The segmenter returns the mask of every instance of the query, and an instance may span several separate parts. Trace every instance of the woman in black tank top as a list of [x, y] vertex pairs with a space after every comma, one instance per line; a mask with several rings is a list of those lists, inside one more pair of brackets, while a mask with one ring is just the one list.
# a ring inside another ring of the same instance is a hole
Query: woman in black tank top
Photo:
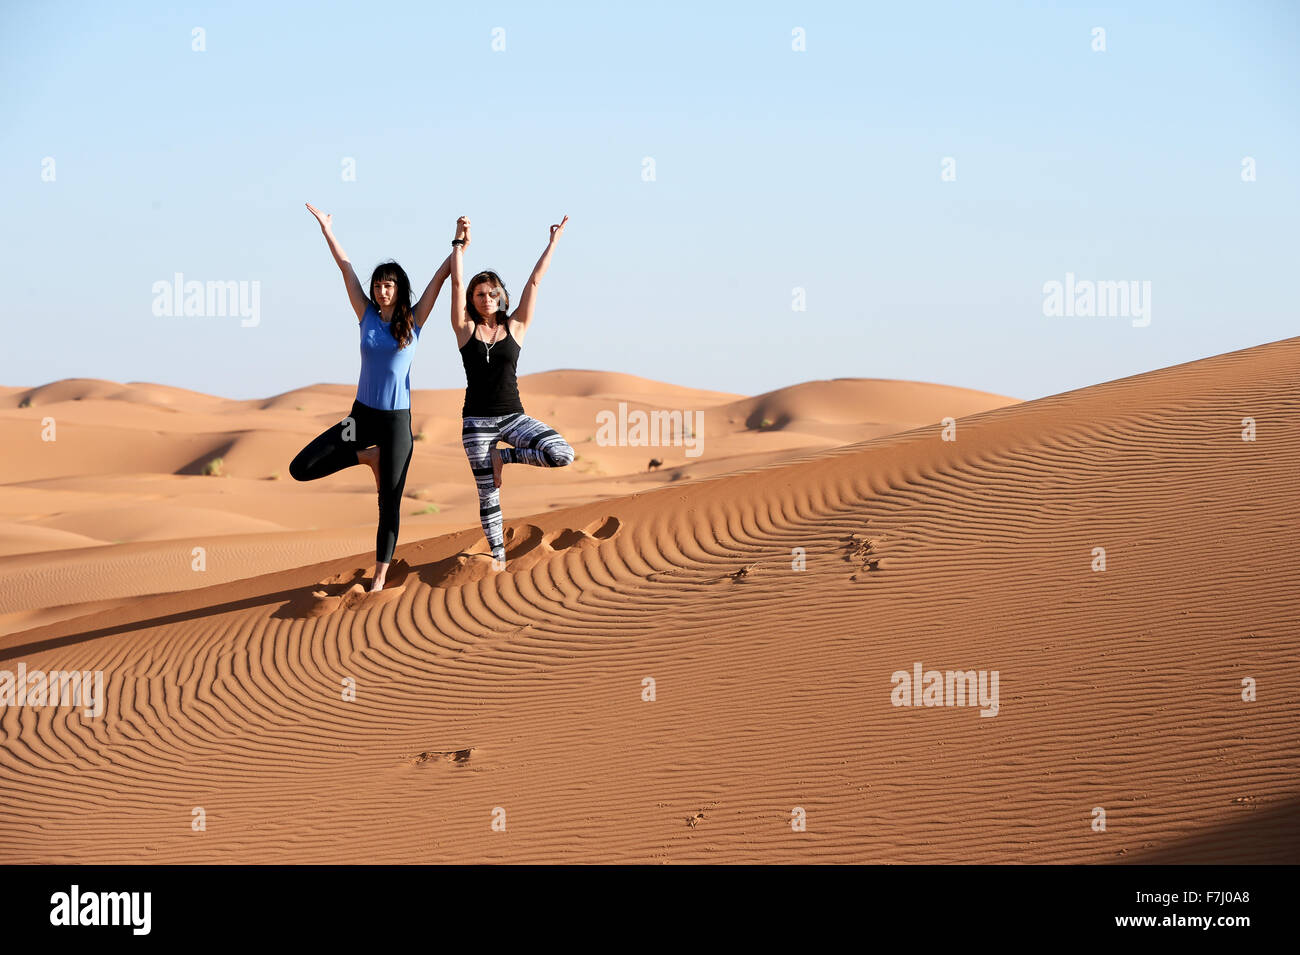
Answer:
[[[517, 390], [516, 369], [522, 343], [533, 319], [537, 289], [567, 221], [551, 226], [549, 244], [536, 264], [513, 315], [509, 311], [509, 297], [499, 276], [490, 270], [476, 274], [465, 289], [463, 278], [463, 249], [471, 236], [468, 217], [459, 218], [451, 256], [452, 310], [451, 319], [466, 376], [466, 389], [462, 412], [462, 440], [478, 492], [481, 523], [491, 550], [494, 569], [503, 570], [506, 563], [499, 492], [504, 464], [521, 463], [543, 467], [564, 467], [574, 460], [573, 448], [552, 427], [526, 415]], [[512, 447], [497, 449], [498, 441], [508, 442]]]

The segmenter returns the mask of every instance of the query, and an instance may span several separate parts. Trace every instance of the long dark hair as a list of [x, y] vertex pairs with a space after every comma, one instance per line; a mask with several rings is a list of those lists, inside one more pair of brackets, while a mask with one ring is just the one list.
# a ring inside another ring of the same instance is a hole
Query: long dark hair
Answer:
[[473, 295], [476, 287], [481, 284], [490, 284], [501, 289], [497, 300], [498, 304], [498, 313], [508, 314], [510, 301], [509, 294], [499, 276], [494, 271], [486, 270], [476, 274], [470, 281], [466, 289], [466, 309], [467, 313], [477, 325], [482, 323], [486, 317], [479, 314], [473, 304]]
[[397, 286], [390, 328], [393, 337], [399, 344], [399, 350], [410, 344], [413, 337], [413, 318], [411, 304], [411, 286], [408, 276], [399, 264], [390, 260], [379, 265], [374, 269], [367, 292], [370, 301], [377, 313], [381, 310], [374, 298], [374, 285], [381, 280], [393, 280]]

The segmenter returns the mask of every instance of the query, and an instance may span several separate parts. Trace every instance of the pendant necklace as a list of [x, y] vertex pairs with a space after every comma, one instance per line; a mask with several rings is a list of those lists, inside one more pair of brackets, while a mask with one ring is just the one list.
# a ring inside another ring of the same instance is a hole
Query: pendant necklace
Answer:
[[[500, 342], [494, 341], [490, 343], [484, 341], [485, 347], [485, 358], [488, 364], [490, 361], [490, 351], [493, 346]], [[492, 334], [496, 333], [494, 328]]]

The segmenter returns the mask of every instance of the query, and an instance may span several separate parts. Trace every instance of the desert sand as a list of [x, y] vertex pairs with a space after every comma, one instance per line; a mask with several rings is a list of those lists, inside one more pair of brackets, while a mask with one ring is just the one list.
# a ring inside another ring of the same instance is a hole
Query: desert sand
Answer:
[[[288, 460], [348, 408], [353, 388], [323, 384], [260, 400], [235, 401], [154, 385], [78, 380], [0, 391], [0, 425], [7, 450], [0, 487], [0, 669], [103, 671], [104, 713], [37, 705], [0, 708], [0, 862], [182, 863], [187, 862], [1300, 862], [1296, 562], [1299, 338], [1026, 402], [932, 384], [853, 379], [801, 384], [756, 397], [701, 392], [612, 373], [556, 371], [520, 379], [526, 408], [567, 435], [580, 457], [569, 469], [506, 468], [507, 569], [491, 570], [458, 433], [459, 390], [414, 393], [416, 444], [397, 554], [385, 592], [363, 593], [373, 559], [374, 483], [361, 466], [307, 485], [288, 479]], [[704, 453], [598, 445], [593, 419], [621, 401], [633, 409], [704, 409]], [[898, 675], [914, 669], [997, 672], [995, 706], [898, 705]], [[43, 419], [55, 419], [57, 440], [41, 441]], [[192, 570], [193, 548], [204, 547], [206, 570]]]

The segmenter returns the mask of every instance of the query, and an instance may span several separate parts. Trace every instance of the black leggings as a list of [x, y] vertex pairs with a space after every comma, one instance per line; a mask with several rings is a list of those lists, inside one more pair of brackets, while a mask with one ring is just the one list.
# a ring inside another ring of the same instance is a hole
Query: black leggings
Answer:
[[410, 409], [384, 410], [372, 408], [355, 400], [350, 415], [318, 436], [299, 452], [290, 465], [290, 475], [297, 481], [315, 480], [358, 464], [357, 453], [373, 445], [379, 448], [380, 489], [378, 494], [379, 520], [376, 538], [377, 563], [390, 563], [396, 544], [400, 520], [400, 505], [413, 448]]

